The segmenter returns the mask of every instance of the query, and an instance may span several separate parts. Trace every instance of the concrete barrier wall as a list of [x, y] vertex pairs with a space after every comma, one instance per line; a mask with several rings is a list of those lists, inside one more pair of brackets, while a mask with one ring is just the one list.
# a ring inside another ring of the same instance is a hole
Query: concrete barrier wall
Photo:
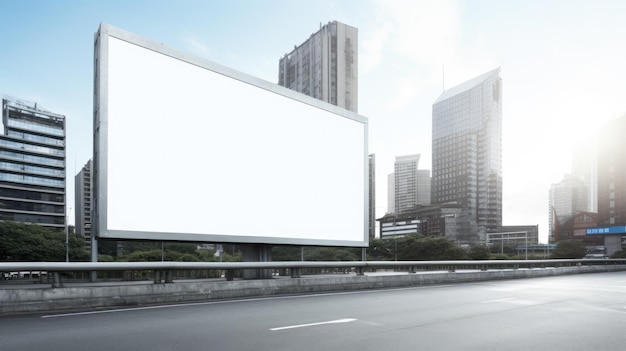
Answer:
[[134, 285], [102, 286], [97, 285], [82, 287], [44, 288], [30, 288], [0, 289], [0, 314], [11, 313], [53, 311], [102, 307], [125, 306], [241, 298], [357, 290], [474, 282], [479, 281], [543, 277], [570, 274], [608, 272], [626, 270], [626, 265], [607, 265], [605, 266], [586, 266], [508, 270], [443, 272], [439, 273], [412, 273], [392, 275], [334, 276], [256, 280], [177, 282], [170, 284], [154, 284], [150, 283]]

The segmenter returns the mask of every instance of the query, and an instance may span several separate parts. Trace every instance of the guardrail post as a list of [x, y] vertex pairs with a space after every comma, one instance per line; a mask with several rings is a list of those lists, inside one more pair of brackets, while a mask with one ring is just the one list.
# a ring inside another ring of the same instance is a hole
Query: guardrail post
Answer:
[[235, 274], [235, 270], [231, 269], [226, 269], [225, 272], [225, 277], [227, 281], [233, 281], [234, 279]]
[[60, 277], [59, 272], [55, 272], [57, 271], [53, 272], [52, 271], [52, 276], [53, 280], [52, 281], [52, 288], [59, 288], [63, 287]]
[[290, 272], [291, 278], [300, 278], [301, 276], [301, 269], [299, 268], [290, 268]]
[[173, 283], [173, 272], [172, 270], [169, 270], [165, 271], [165, 283]]
[[416, 273], [416, 266], [409, 266], [408, 274], [409, 273]]
[[357, 276], [364, 276], [365, 267], [358, 267], [357, 266], [356, 271]]
[[161, 284], [161, 271], [159, 270], [154, 270], [154, 284]]
[[449, 266], [448, 272], [452, 273], [455, 272], [455, 267], [453, 266]]

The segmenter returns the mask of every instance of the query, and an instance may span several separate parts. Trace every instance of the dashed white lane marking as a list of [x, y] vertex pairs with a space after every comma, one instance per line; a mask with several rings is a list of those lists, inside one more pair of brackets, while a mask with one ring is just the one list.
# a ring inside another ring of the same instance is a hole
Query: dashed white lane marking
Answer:
[[316, 326], [328, 324], [333, 324], [348, 323], [356, 321], [358, 319], [348, 318], [344, 318], [346, 319], [341, 319], [329, 321], [313, 323], [296, 325], [287, 326], [274, 328], [270, 328], [270, 331], [277, 331], [282, 330], [299, 328]]

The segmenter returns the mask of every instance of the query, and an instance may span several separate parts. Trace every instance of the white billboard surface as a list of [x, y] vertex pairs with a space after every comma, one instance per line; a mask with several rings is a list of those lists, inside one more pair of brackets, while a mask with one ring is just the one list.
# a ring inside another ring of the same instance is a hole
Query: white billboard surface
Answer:
[[96, 154], [96, 234], [104, 238], [207, 241], [282, 244], [366, 246], [367, 242], [367, 118], [202, 59], [185, 54], [116, 28], [102, 24], [96, 44], [96, 123], [94, 128]]

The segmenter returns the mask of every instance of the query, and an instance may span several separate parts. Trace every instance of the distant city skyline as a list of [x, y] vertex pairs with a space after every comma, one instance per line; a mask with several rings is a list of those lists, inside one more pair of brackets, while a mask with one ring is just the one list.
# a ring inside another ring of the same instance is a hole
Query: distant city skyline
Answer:
[[[377, 199], [387, 199], [386, 176], [391, 173], [395, 155], [421, 153], [423, 168], [431, 168], [431, 104], [445, 87], [452, 87], [494, 67], [502, 66], [502, 76], [505, 81], [503, 125], [503, 225], [539, 224], [540, 241], [547, 242], [549, 214], [547, 196], [550, 186], [570, 171], [572, 149], [585, 144], [604, 124], [626, 112], [626, 64], [626, 48], [622, 44], [626, 31], [623, 15], [626, 11], [626, 3], [607, 1], [535, 1], [513, 2], [485, 1], [366, 1], [342, 0], [321, 2], [312, 7], [298, 2], [218, 1], [181, 1], [174, 3], [162, 1], [103, 2], [26, 0], [3, 2], [3, 12], [12, 14], [0, 21], [0, 36], [6, 49], [0, 57], [0, 93], [36, 102], [45, 109], [67, 116], [67, 199], [73, 199], [74, 177], [91, 156], [93, 107], [93, 36], [100, 22], [108, 23], [277, 84], [276, 63], [295, 44], [301, 43], [323, 24], [336, 20], [359, 29], [359, 113], [369, 118], [369, 152], [377, 155]], [[387, 211], [383, 201], [378, 201], [377, 218]], [[182, 101], [200, 105], [202, 101]]]

